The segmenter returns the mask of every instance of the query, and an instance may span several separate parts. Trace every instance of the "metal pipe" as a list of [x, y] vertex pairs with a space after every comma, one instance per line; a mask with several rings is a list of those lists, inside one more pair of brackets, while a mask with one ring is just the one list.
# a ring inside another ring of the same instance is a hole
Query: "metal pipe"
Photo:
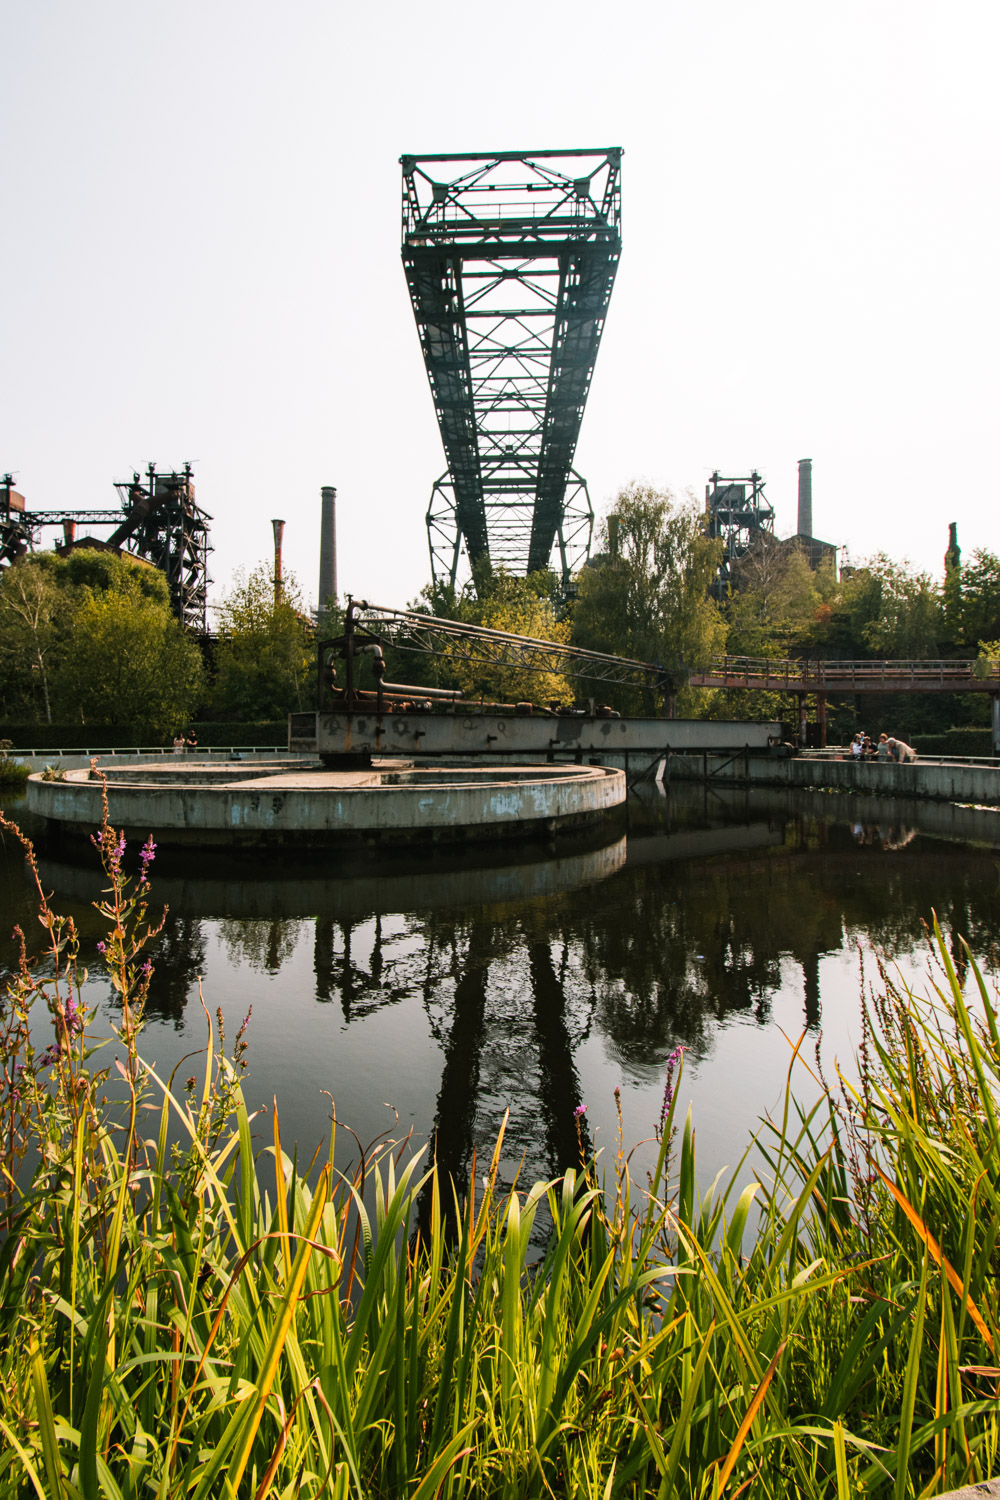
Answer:
[[387, 692], [397, 692], [422, 697], [433, 697], [452, 700], [461, 699], [463, 695], [462, 690], [454, 690], [396, 683], [386, 681], [382, 685]]

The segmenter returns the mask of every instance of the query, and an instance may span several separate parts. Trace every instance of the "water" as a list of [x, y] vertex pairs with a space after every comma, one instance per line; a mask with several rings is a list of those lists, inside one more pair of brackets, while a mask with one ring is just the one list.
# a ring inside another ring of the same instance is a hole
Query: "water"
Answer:
[[[928, 960], [925, 925], [934, 909], [957, 957], [961, 934], [992, 974], [1000, 897], [1000, 813], [967, 814], [964, 839], [942, 836], [947, 810], [818, 794], [728, 793], [677, 787], [630, 799], [628, 828], [602, 848], [456, 856], [346, 866], [340, 858], [292, 864], [261, 857], [157, 856], [153, 898], [170, 909], [152, 952], [155, 967], [142, 1053], [164, 1077], [206, 1038], [198, 976], [208, 1009], [223, 1008], [230, 1038], [252, 1007], [247, 1095], [251, 1108], [279, 1103], [283, 1143], [309, 1155], [327, 1129], [332, 1107], [365, 1143], [386, 1131], [437, 1141], [438, 1158], [464, 1187], [474, 1151], [487, 1158], [505, 1110], [511, 1110], [501, 1171], [531, 1179], [551, 1176], [577, 1157], [577, 1132], [613, 1153], [619, 1087], [626, 1143], [641, 1174], [660, 1113], [668, 1055], [685, 1047], [681, 1105], [693, 1105], [702, 1181], [737, 1162], [758, 1119], [780, 1105], [793, 1045], [805, 1028], [810, 1059], [820, 1036], [825, 1064], [849, 1063], [858, 1028], [861, 949], [874, 944], [907, 981], [925, 986]], [[102, 884], [93, 860], [84, 854], [39, 862], [55, 908], [75, 916], [89, 973], [86, 994], [106, 1032], [116, 1007], [95, 947], [104, 930], [92, 906]], [[23, 861], [9, 839], [0, 849], [0, 974], [16, 959], [9, 929], [19, 921], [35, 948], [42, 943]], [[194, 1057], [179, 1067], [179, 1079], [199, 1070]], [[263, 1142], [272, 1129], [263, 1114], [256, 1128]], [[815, 1087], [803, 1071], [801, 1093]]]

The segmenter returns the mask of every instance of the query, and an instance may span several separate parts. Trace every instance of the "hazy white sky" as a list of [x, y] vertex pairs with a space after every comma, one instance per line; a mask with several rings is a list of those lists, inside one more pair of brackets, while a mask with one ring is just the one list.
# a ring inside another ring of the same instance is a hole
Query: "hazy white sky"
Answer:
[[384, 604], [404, 604], [430, 578], [424, 518], [431, 485], [445, 464], [399, 257], [401, 153], [622, 146], [623, 254], [576, 459], [599, 511], [633, 477], [703, 494], [709, 472], [763, 472], [781, 535], [795, 531], [797, 459], [813, 458], [814, 531], [859, 557], [884, 549], [939, 574], [952, 519], [964, 550], [1000, 547], [991, 459], [997, 419], [1000, 91], [996, 83], [1000, 12], [995, 0], [722, 0], [472, 6], [277, 0], [0, 0], [0, 143], [4, 212], [0, 316], [0, 470], [13, 469], [31, 508], [113, 506], [112, 481], [153, 460], [162, 468], [194, 460], [198, 499], [213, 516], [215, 597], [235, 570], [270, 556], [270, 517], [286, 518], [285, 559], [310, 598], [317, 593], [319, 486], [338, 486], [339, 587]]

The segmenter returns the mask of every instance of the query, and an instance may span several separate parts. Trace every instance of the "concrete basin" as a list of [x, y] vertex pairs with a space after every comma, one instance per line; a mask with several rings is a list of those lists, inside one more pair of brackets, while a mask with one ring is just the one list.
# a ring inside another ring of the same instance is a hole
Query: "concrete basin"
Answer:
[[102, 775], [101, 770], [70, 770], [58, 781], [35, 774], [28, 779], [27, 807], [53, 835], [87, 836], [100, 825], [102, 789], [106, 789], [111, 823], [134, 839], [152, 834], [158, 844], [225, 847], [263, 845], [318, 847], [345, 844], [464, 842], [542, 837], [600, 822], [626, 799], [624, 773], [604, 767], [568, 765], [419, 766], [397, 760], [354, 771], [248, 765], [243, 762], [200, 766], [188, 759], [180, 766], [165, 762], [114, 766]]

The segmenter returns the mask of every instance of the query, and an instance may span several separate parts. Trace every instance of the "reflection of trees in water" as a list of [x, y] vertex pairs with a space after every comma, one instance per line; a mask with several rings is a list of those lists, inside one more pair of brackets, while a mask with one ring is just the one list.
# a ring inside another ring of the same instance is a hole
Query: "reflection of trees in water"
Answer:
[[637, 871], [629, 883], [629, 910], [618, 920], [583, 923], [576, 937], [583, 947], [587, 972], [598, 997], [597, 1022], [626, 1066], [642, 1073], [656, 1070], [679, 1042], [699, 1053], [707, 1049], [713, 1024], [732, 1010], [752, 1011], [762, 1024], [768, 1017], [771, 998], [780, 983], [780, 958], [787, 945], [777, 941], [772, 913], [775, 903], [765, 874], [745, 894], [756, 909], [750, 922], [734, 902], [725, 873], [709, 876], [695, 867], [675, 866]]
[[204, 975], [206, 963], [206, 942], [202, 922], [196, 918], [168, 913], [163, 928], [150, 953], [153, 970], [147, 1002], [147, 1015], [152, 1019], [172, 1020], [176, 1030], [182, 1030], [185, 1006], [199, 976]]
[[323, 1005], [339, 1000], [346, 1023], [357, 1021], [387, 1005], [394, 1005], [421, 989], [425, 982], [425, 967], [428, 960], [421, 937], [414, 937], [409, 919], [401, 917], [386, 918], [377, 914], [367, 921], [339, 922], [329, 918], [316, 918], [314, 933], [313, 960], [316, 1000]]
[[253, 969], [274, 974], [291, 958], [299, 940], [309, 925], [305, 919], [278, 918], [267, 921], [235, 919], [222, 919], [218, 924], [218, 931], [230, 960], [234, 964], [245, 963]]

